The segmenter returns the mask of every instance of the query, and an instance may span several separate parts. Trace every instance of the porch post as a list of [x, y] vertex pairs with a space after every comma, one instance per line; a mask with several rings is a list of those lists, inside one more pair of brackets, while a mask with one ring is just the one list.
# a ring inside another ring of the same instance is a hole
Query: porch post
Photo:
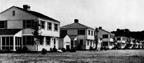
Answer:
[[15, 36], [13, 36], [13, 51], [16, 51], [15, 46]]

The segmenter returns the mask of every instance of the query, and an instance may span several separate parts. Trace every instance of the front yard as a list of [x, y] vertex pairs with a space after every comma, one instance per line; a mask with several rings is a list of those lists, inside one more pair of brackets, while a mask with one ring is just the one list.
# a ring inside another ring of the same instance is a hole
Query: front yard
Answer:
[[0, 63], [142, 63], [144, 62], [143, 58], [144, 60], [144, 50], [108, 50], [106, 51], [82, 51], [72, 52], [56, 53], [57, 52], [53, 53], [48, 53], [44, 55], [42, 54], [35, 54], [37, 53], [31, 54], [33, 53], [24, 54], [8, 53], [1, 53], [0, 56]]

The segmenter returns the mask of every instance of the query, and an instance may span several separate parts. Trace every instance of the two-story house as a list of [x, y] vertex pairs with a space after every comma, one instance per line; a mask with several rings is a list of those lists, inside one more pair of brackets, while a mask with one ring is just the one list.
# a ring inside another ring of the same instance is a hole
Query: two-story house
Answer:
[[[30, 10], [30, 6], [26, 5], [23, 5], [23, 8], [17, 7], [18, 6], [13, 6], [5, 10], [0, 13], [0, 49], [4, 50], [8, 50], [17, 51], [15, 50], [21, 47], [25, 46], [31, 51], [40, 51], [44, 48], [48, 50], [49, 50], [54, 47], [58, 48], [59, 35], [60, 31], [60, 22], [54, 19], [40, 13], [33, 11]], [[35, 43], [33, 34], [34, 30], [35, 22], [38, 22], [41, 26], [39, 27], [40, 39], [38, 43]]]
[[71, 46], [70, 44], [71, 47], [69, 48], [74, 48], [75, 47], [79, 50], [85, 50], [90, 48], [91, 47], [95, 48], [96, 47], [95, 43], [96, 44], [94, 41], [94, 29], [85, 25], [84, 25], [78, 22], [80, 21], [77, 19], [76, 20], [75, 18], [74, 23], [66, 25], [61, 27], [60, 30], [61, 35], [64, 34], [69, 36], [71, 40], [70, 39]]
[[114, 37], [115, 35], [110, 32], [109, 32], [105, 30], [101, 28], [103, 27], [98, 27], [100, 28], [96, 28], [95, 34], [100, 41], [101, 43], [100, 45], [98, 44], [99, 47], [101, 45], [101, 48], [112, 49], [114, 46]]
[[126, 46], [128, 42], [128, 38], [124, 36], [117, 36], [115, 37], [117, 45], [119, 49], [124, 49]]

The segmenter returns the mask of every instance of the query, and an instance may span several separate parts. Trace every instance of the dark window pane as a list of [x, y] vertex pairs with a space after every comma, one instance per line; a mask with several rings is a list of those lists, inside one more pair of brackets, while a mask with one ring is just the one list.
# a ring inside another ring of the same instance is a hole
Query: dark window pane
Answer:
[[80, 44], [83, 45], [83, 40], [80, 40]]
[[104, 34], [103, 37], [104, 38], [108, 38], [108, 34]]
[[45, 22], [43, 21], [41, 21], [41, 28], [45, 28]]
[[50, 30], [52, 29], [52, 23], [48, 22], [47, 25], [48, 23], [47, 27], [49, 31]]
[[7, 21], [0, 21], [0, 28], [6, 28], [7, 26]]
[[40, 41], [39, 39], [41, 46], [43, 43], [43, 37], [40, 37]]
[[6, 45], [9, 45], [9, 37], [6, 37]]
[[50, 40], [51, 42], [50, 37], [46, 37], [46, 41], [47, 45], [50, 45]]
[[54, 31], [58, 31], [58, 24], [54, 24]]
[[10, 45], [13, 45], [13, 37], [10, 37]]
[[78, 35], [85, 35], [85, 30], [78, 30]]
[[5, 45], [5, 37], [2, 37], [2, 45]]

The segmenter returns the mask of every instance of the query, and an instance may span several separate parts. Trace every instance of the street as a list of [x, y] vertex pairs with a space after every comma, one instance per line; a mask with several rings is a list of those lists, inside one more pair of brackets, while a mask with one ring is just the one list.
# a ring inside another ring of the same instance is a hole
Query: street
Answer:
[[39, 54], [34, 53], [36, 54], [28, 53], [24, 54], [8, 53], [1, 53], [0, 56], [0, 63], [142, 63], [144, 62], [143, 58], [144, 60], [144, 50], [105, 50], [103, 51], [85, 51], [69, 52], [59, 53], [57, 52], [44, 54], [44, 55], [39, 53]]

